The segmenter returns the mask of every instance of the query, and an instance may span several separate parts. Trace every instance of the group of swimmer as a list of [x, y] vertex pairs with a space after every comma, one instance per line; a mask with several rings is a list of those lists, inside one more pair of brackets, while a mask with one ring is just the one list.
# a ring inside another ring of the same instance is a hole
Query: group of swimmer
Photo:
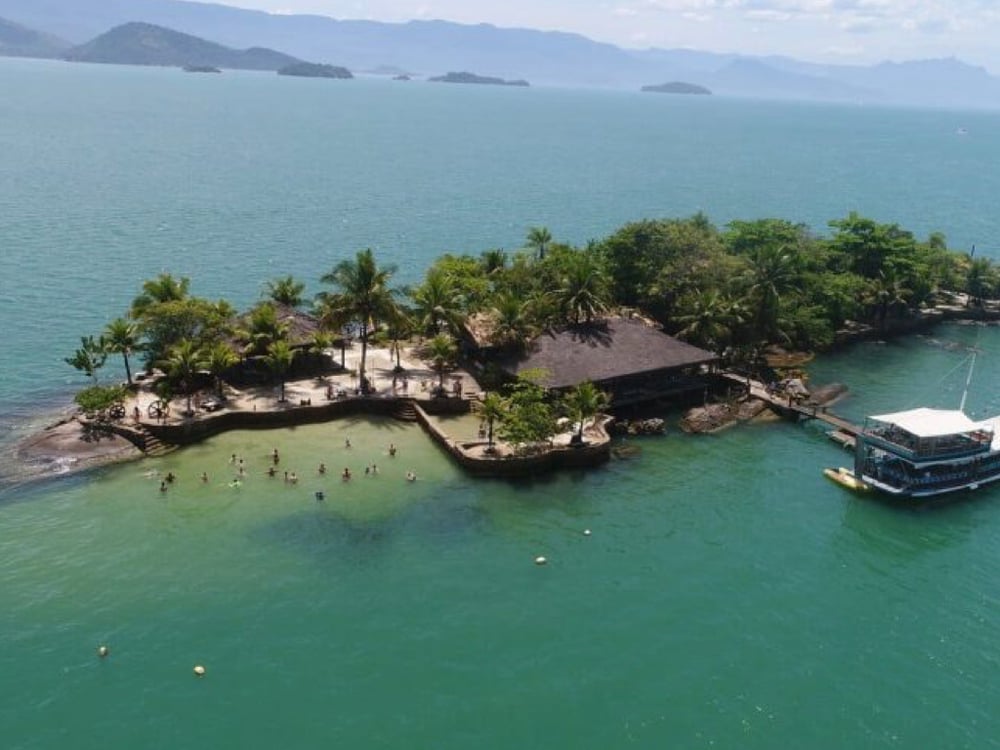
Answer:
[[[228, 486], [237, 487], [242, 485], [243, 477], [247, 474], [245, 459], [233, 452], [228, 463], [236, 468], [236, 474]], [[281, 458], [278, 448], [274, 448], [270, 454], [271, 462], [266, 471], [268, 477], [273, 478], [277, 476], [277, 467], [280, 462]], [[161, 479], [160, 492], [166, 492], [171, 484], [175, 483], [176, 477], [171, 470]], [[298, 484], [299, 478], [295, 472], [284, 470], [283, 475], [283, 481], [287, 484]], [[365, 466], [364, 473], [366, 477], [379, 476], [379, 468], [375, 462]], [[350, 467], [345, 467], [340, 475], [343, 482], [349, 481], [354, 477]], [[317, 468], [317, 474], [323, 476], [327, 474], [327, 465], [322, 461]], [[391, 458], [395, 458], [397, 454], [397, 449], [394, 443], [389, 443], [388, 454]], [[408, 470], [405, 476], [406, 480], [410, 482], [416, 481], [417, 476], [414, 471]], [[200, 478], [201, 482], [206, 485], [209, 481], [208, 472], [202, 471]], [[351, 449], [351, 442], [349, 436], [345, 441], [345, 449]], [[316, 493], [318, 499], [323, 499], [323, 492]]]

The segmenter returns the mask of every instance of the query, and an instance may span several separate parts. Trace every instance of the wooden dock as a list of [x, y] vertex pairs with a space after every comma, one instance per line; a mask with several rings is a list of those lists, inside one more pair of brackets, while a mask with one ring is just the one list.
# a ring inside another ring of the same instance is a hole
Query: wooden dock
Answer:
[[772, 392], [763, 383], [732, 373], [722, 373], [723, 377], [745, 389], [749, 388], [749, 396], [765, 402], [775, 411], [785, 417], [799, 419], [815, 419], [823, 422], [833, 428], [832, 438], [843, 445], [853, 447], [856, 437], [861, 431], [861, 427], [830, 412], [823, 406], [801, 403], [788, 394], [781, 392]]

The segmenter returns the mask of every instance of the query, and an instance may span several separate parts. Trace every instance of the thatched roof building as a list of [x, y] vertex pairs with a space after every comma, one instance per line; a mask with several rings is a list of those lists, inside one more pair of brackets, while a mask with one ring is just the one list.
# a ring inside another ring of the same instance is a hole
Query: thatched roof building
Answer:
[[610, 318], [590, 325], [572, 326], [546, 332], [536, 338], [523, 353], [502, 358], [497, 362], [502, 370], [513, 377], [531, 370], [545, 371], [543, 383], [553, 389], [564, 389], [588, 380], [613, 393], [616, 404], [621, 405], [691, 390], [700, 390], [704, 385], [703, 375], [719, 358], [714, 354], [669, 336], [640, 318]]

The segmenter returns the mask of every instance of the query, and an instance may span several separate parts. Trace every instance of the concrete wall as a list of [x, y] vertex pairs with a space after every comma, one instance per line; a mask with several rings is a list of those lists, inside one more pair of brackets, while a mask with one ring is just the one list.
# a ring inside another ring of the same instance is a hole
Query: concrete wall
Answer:
[[574, 447], [556, 447], [539, 454], [496, 457], [471, 456], [466, 449], [487, 445], [486, 441], [458, 442], [451, 439], [431, 422], [422, 403], [417, 405], [416, 411], [418, 419], [428, 433], [455, 461], [472, 474], [485, 477], [512, 478], [531, 476], [566, 468], [591, 468], [602, 464], [609, 460], [611, 443], [606, 434], [605, 440]]

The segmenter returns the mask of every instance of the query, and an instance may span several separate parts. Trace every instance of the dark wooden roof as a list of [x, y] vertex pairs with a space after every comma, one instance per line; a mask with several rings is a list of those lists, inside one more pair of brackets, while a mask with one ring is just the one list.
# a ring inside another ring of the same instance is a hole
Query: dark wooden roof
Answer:
[[717, 355], [669, 336], [640, 319], [613, 318], [588, 325], [573, 326], [544, 333], [535, 339], [524, 354], [507, 358], [499, 362], [501, 368], [511, 376], [533, 369], [543, 369], [547, 374], [544, 384], [552, 388], [566, 388], [587, 380], [597, 383], [627, 376], [676, 369], [716, 361]]

